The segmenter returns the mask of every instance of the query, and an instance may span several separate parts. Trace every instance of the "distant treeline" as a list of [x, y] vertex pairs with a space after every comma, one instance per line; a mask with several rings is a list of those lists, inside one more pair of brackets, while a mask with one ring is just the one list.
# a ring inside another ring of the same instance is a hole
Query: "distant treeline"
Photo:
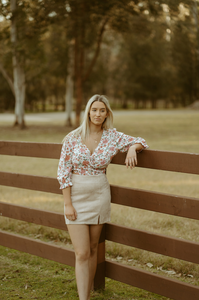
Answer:
[[[186, 106], [199, 99], [199, 31], [198, 0], [180, 1], [176, 0], [154, 1], [127, 1], [111, 0], [107, 1], [95, 0], [59, 0], [55, 1], [47, 0], [21, 1], [20, 0], [0, 1], [0, 110], [3, 111], [16, 109], [16, 104], [24, 93], [26, 111], [66, 110], [66, 97], [73, 99], [73, 107], [78, 115], [84, 104], [92, 94], [103, 94], [107, 95], [115, 107], [156, 108], [157, 104], [164, 108]], [[23, 91], [19, 89], [23, 86]]]

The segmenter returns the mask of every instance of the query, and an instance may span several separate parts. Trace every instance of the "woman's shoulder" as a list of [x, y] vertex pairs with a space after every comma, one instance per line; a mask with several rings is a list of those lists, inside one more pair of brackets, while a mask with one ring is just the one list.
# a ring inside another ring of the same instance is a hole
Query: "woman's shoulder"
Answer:
[[78, 134], [74, 131], [76, 130], [72, 131], [66, 135], [64, 139], [63, 138], [63, 143], [70, 143], [76, 141], [77, 141], [77, 140], [80, 136], [80, 134]]
[[109, 128], [104, 131], [109, 135], [117, 133], [117, 132], [116, 128]]
[[106, 135], [112, 137], [117, 137], [121, 135], [122, 133], [117, 131], [117, 129], [115, 128], [110, 128], [106, 130]]

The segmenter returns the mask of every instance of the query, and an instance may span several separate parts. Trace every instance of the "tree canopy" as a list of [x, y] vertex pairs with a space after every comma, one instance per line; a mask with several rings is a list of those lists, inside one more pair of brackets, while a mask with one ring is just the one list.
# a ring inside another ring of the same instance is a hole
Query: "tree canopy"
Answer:
[[[65, 110], [65, 95], [68, 88], [66, 78], [71, 72], [71, 78], [74, 82], [74, 92], [73, 107], [76, 111], [76, 126], [79, 122], [80, 112], [86, 102], [94, 93], [105, 94], [109, 97], [113, 105], [123, 107], [130, 105], [135, 108], [156, 108], [160, 101], [164, 107], [186, 106], [199, 98], [199, 31], [198, 12], [199, 0], [186, 0], [182, 1], [174, 0], [145, 1], [115, 0], [106, 1], [96, 0], [32, 0], [16, 0], [16, 10], [14, 15], [11, 8], [12, 0], [0, 0], [0, 111], [14, 110], [16, 96], [13, 71], [13, 54], [14, 52], [24, 73], [26, 90], [25, 111]], [[12, 26], [14, 17], [17, 21], [16, 28], [17, 43], [13, 44], [12, 39]]]

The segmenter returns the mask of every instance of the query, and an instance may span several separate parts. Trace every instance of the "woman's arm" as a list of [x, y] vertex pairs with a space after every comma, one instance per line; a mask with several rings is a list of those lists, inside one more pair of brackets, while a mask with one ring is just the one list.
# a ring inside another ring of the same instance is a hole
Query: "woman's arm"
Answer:
[[139, 152], [143, 150], [148, 148], [148, 146], [143, 138], [139, 137], [133, 137], [117, 131], [118, 130], [114, 129], [112, 131], [112, 136], [116, 142], [115, 145], [116, 145], [116, 149], [120, 151], [121, 152], [127, 152], [126, 158], [125, 161], [126, 167], [130, 166], [131, 169], [137, 165], [137, 152]]
[[58, 180], [60, 185], [60, 189], [62, 189], [62, 190], [70, 186], [72, 186], [72, 180], [71, 182], [73, 166], [72, 161], [73, 154], [74, 150], [74, 146], [73, 141], [74, 143], [75, 139], [71, 133], [69, 134], [68, 134], [62, 146], [62, 148], [59, 162], [58, 166], [57, 177]]
[[141, 151], [144, 147], [142, 144], [135, 144], [131, 146], [128, 151], [126, 157], [125, 162], [127, 169], [130, 166], [131, 169], [135, 167], [137, 164], [137, 152]]
[[65, 214], [66, 218], [73, 221], [77, 219], [77, 213], [75, 209], [72, 204], [71, 197], [71, 188], [70, 186], [62, 190], [63, 195], [64, 199], [64, 206]]

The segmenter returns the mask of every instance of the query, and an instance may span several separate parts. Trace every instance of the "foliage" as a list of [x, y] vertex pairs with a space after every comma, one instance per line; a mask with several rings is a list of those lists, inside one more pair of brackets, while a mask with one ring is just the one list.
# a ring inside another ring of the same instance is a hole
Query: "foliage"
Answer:
[[[75, 41], [74, 47], [75, 75], [75, 95], [76, 99], [82, 98], [84, 102], [94, 93], [103, 93], [110, 97], [112, 101], [119, 102], [124, 108], [130, 105], [135, 108], [156, 108], [160, 99], [164, 102], [164, 107], [186, 106], [198, 99], [199, 95], [199, 41], [198, 2], [194, 0], [137, 1], [122, 1], [116, 0], [106, 1], [94, 0], [96, 1], [82, 0], [52, 1], [48, 0], [32, 1], [23, 0], [18, 2], [17, 14], [20, 19], [18, 26], [18, 32], [19, 43], [18, 50], [25, 60], [27, 90], [26, 95], [26, 110], [35, 111], [44, 110], [52, 103], [55, 110], [64, 110], [64, 99], [65, 95], [69, 45]], [[10, 1], [0, 1], [0, 8], [0, 62], [12, 79], [12, 49], [10, 41]], [[13, 97], [5, 78], [1, 74], [0, 96], [1, 110], [13, 109]], [[78, 101], [80, 110], [82, 100]]]

